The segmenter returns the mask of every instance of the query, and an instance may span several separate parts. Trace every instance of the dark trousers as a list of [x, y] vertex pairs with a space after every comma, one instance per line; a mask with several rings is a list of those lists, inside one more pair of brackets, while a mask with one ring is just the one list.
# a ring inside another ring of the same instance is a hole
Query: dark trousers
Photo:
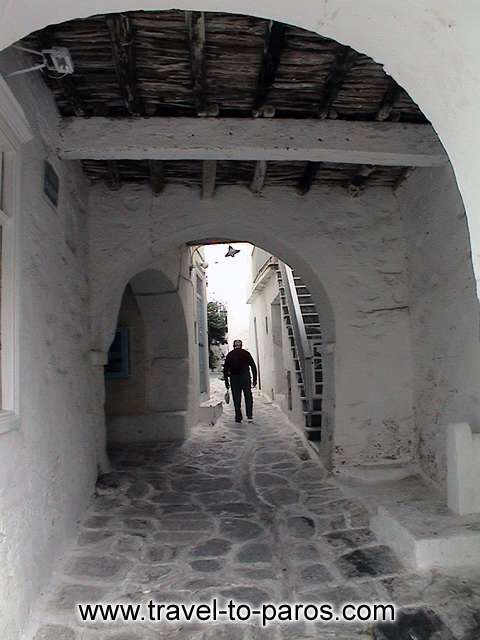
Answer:
[[245, 399], [245, 403], [247, 418], [252, 418], [253, 404], [253, 398], [251, 388], [251, 380], [249, 375], [230, 375], [230, 382], [235, 412], [235, 419], [238, 421], [242, 420], [241, 401], [243, 392]]

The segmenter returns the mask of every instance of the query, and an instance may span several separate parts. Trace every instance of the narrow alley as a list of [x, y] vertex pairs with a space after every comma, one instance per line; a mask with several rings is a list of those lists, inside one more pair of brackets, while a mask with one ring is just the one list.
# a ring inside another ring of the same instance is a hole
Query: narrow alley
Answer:
[[[216, 425], [199, 425], [183, 444], [119, 446], [111, 451], [113, 472], [100, 478], [96, 495], [82, 523], [77, 542], [70, 549], [54, 579], [51, 592], [44, 594], [30, 637], [39, 640], [152, 640], [156, 638], [316, 638], [342, 640], [358, 639], [435, 638], [442, 640], [476, 638], [476, 611], [480, 609], [480, 574], [466, 577], [456, 569], [454, 576], [437, 572], [414, 576], [404, 570], [388, 547], [378, 544], [368, 527], [368, 514], [360, 501], [347, 498], [322, 469], [315, 454], [275, 407], [256, 398], [255, 423], [235, 425], [230, 404]], [[81, 623], [75, 612], [75, 603], [208, 602], [214, 597], [244, 602], [332, 602], [337, 606], [346, 602], [393, 602], [406, 609], [395, 626], [338, 624], [278, 624], [263, 630], [257, 622], [222, 625], [194, 623]]]

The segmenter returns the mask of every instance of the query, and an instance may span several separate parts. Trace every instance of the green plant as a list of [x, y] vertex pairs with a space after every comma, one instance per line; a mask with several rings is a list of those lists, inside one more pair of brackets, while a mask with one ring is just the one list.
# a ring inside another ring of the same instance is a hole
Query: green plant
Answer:
[[209, 354], [209, 368], [214, 369], [218, 361], [217, 357], [213, 352], [212, 345], [221, 345], [227, 343], [226, 334], [227, 336], [227, 310], [224, 304], [218, 301], [209, 301], [207, 307], [208, 332]]

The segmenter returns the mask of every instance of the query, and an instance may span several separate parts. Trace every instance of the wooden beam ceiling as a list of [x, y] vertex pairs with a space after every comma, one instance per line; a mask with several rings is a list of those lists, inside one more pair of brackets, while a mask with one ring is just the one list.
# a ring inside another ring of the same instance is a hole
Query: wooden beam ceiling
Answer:
[[274, 106], [269, 109], [265, 109], [265, 105], [270, 87], [272, 86], [275, 80], [285, 40], [286, 25], [274, 21], [270, 21], [267, 27], [265, 37], [265, 42], [252, 110], [254, 116], [265, 115], [272, 118], [275, 113]]
[[318, 109], [318, 115], [322, 120], [331, 115], [331, 108], [337, 97], [348, 74], [358, 59], [359, 54], [348, 46], [339, 45], [337, 51], [335, 58], [331, 66], [324, 88], [322, 97]]
[[448, 162], [448, 158], [432, 126], [385, 122], [357, 122], [316, 120], [217, 118], [156, 118], [140, 119], [72, 118], [63, 120], [60, 125], [57, 146], [59, 155], [66, 159], [135, 159], [266, 160], [302, 161], [394, 166], [442, 166]]
[[118, 82], [123, 99], [128, 112], [132, 115], [139, 115], [141, 112], [137, 86], [137, 76], [135, 60], [134, 43], [134, 32], [130, 18], [127, 14], [111, 14], [106, 16], [106, 21], [109, 33], [112, 51], [113, 61]]

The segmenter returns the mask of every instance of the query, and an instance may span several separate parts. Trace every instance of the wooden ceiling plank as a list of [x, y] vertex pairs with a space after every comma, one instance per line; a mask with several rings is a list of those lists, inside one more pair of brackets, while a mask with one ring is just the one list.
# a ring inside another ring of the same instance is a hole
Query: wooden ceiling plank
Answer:
[[314, 182], [318, 172], [322, 164], [321, 162], [307, 162], [302, 176], [299, 182], [297, 190], [300, 195], [306, 195], [310, 190]]
[[263, 160], [258, 160], [255, 164], [254, 174], [250, 186], [251, 193], [260, 194], [263, 188], [265, 182], [267, 170], [267, 161]]
[[359, 54], [348, 46], [339, 45], [335, 58], [330, 69], [324, 86], [322, 99], [318, 108], [318, 117], [322, 119], [326, 118], [342, 87], [348, 74], [358, 59]]
[[217, 160], [204, 160], [202, 163], [202, 199], [209, 199], [213, 197], [215, 192], [216, 182], [216, 178]]
[[[285, 42], [286, 25], [274, 21], [270, 21], [267, 27], [265, 37], [263, 53], [257, 83], [253, 105], [253, 116], [263, 115], [264, 110], [269, 91], [275, 80]], [[271, 112], [273, 107], [269, 104], [270, 110], [267, 111], [267, 117], [272, 117]]]
[[106, 21], [109, 33], [113, 60], [117, 79], [124, 102], [127, 109], [131, 115], [139, 115], [141, 111], [137, 83], [137, 74], [135, 58], [134, 41], [134, 30], [130, 17], [125, 14], [111, 14], [106, 16]]

